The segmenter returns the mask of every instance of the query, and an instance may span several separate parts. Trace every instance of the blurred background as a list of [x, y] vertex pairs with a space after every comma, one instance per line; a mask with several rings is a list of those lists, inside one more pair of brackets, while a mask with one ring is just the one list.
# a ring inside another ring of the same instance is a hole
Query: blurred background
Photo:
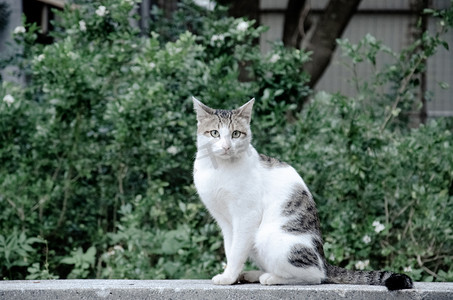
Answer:
[[[268, 26], [268, 30], [259, 37], [259, 45], [263, 52], [269, 51], [272, 41], [282, 40], [286, 46], [311, 49], [318, 47], [324, 42], [312, 37], [330, 31], [333, 35], [325, 39], [325, 44], [331, 43], [337, 38], [345, 38], [356, 44], [367, 32], [395, 51], [399, 51], [411, 44], [427, 30], [434, 32], [437, 26], [434, 18], [421, 14], [425, 8], [444, 9], [451, 5], [450, 0], [388, 0], [376, 1], [370, 0], [340, 1], [258, 0], [247, 1], [219, 0], [219, 4], [230, 6], [230, 15], [237, 17], [245, 17], [256, 20], [257, 24]], [[435, 55], [429, 58], [426, 68], [420, 78], [419, 98], [424, 104], [420, 111], [413, 111], [412, 121], [416, 124], [428, 117], [453, 116], [453, 109], [450, 92], [443, 87], [453, 85], [453, 62], [450, 58], [451, 53], [441, 48]], [[63, 9], [65, 3], [82, 3], [91, 1], [37, 0], [4, 0], [5, 8], [2, 16], [4, 24], [0, 34], [0, 53], [7, 51], [6, 44], [11, 38], [10, 32], [21, 23], [23, 13], [30, 22], [35, 22], [42, 28], [37, 41], [45, 44], [53, 41], [47, 33], [52, 29], [52, 21], [55, 17], [51, 9]], [[332, 92], [340, 92], [351, 96], [355, 87], [345, 83], [349, 70], [343, 66], [340, 50], [329, 44], [329, 60], [323, 62], [311, 73], [316, 75], [309, 84], [317, 89]], [[139, 27], [146, 31], [152, 18], [151, 7], [160, 7], [168, 18], [178, 7], [178, 0], [145, 0], [140, 2], [135, 13], [140, 15]], [[198, 5], [214, 8], [215, 2], [208, 0], [197, 0]], [[356, 72], [361, 76], [368, 76], [370, 72], [367, 68], [360, 66]], [[384, 56], [379, 56], [378, 65], [389, 63]], [[444, 37], [448, 43], [452, 43], [453, 35]], [[429, 98], [430, 93], [436, 94], [436, 98]], [[325, 19], [331, 20], [327, 25]]]

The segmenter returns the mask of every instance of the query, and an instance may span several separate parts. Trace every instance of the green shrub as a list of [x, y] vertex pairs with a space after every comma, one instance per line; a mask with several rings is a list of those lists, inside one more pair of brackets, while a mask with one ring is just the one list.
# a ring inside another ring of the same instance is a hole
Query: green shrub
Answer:
[[329, 95], [320, 93], [302, 115], [304, 121], [291, 126], [294, 134], [291, 138], [281, 139], [278, 147], [289, 149], [286, 159], [297, 163], [296, 168], [301, 172], [317, 200], [325, 242], [326, 255], [332, 263], [352, 268], [369, 259], [368, 269], [383, 268], [407, 273], [417, 280], [437, 280], [452, 280], [451, 259], [450, 250], [452, 246], [451, 229], [453, 224], [449, 217], [451, 213], [453, 197], [453, 155], [450, 150], [453, 144], [453, 136], [442, 120], [434, 121], [403, 134], [399, 131], [379, 130], [385, 118], [374, 119], [370, 117], [371, 111], [365, 110], [358, 100], [336, 95]]
[[[233, 108], [253, 97], [257, 98], [253, 121], [254, 142], [259, 151], [287, 160], [302, 174], [318, 202], [328, 258], [334, 263], [350, 267], [369, 258], [371, 267], [407, 271], [418, 280], [452, 280], [451, 259], [448, 253], [452, 246], [451, 232], [453, 159], [449, 150], [453, 141], [447, 125], [440, 120], [412, 130], [403, 130], [389, 108], [392, 102], [362, 101], [373, 94], [372, 88], [354, 98], [320, 93], [299, 113], [296, 105], [311, 93], [305, 85], [309, 77], [299, 69], [309, 56], [302, 51], [287, 49], [276, 43], [271, 53], [262, 55], [255, 41], [264, 29], [247, 20], [227, 17], [222, 7], [210, 14], [185, 0], [169, 26], [163, 18], [152, 25], [150, 36], [143, 36], [132, 23], [130, 12], [135, 1], [108, 1], [90, 3], [60, 13], [54, 34], [55, 44], [44, 46], [34, 45], [36, 26], [27, 26], [27, 32], [14, 34], [22, 49], [9, 62], [17, 65], [28, 80], [26, 88], [3, 80], [0, 90], [0, 171], [0, 257], [9, 262], [1, 265], [1, 276], [6, 279], [72, 278], [207, 278], [221, 270], [224, 257], [221, 238], [217, 227], [199, 200], [192, 182], [192, 165], [195, 152], [195, 120], [190, 97], [195, 95], [214, 107]], [[402, 80], [383, 72], [379, 78], [397, 86]], [[408, 55], [395, 57], [395, 68], [402, 69]], [[381, 82], [370, 78], [367, 85], [376, 88]], [[413, 93], [412, 85], [407, 85], [403, 95]]]

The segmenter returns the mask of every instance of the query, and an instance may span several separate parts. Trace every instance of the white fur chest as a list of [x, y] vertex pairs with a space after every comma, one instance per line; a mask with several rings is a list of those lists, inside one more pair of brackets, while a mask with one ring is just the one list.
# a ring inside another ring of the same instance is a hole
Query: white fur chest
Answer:
[[236, 211], [243, 209], [257, 209], [260, 205], [260, 201], [262, 193], [262, 179], [256, 163], [250, 161], [255, 158], [251, 156], [240, 161], [232, 162], [217, 162], [215, 165], [208, 157], [197, 158], [194, 165], [194, 182], [201, 199], [206, 206], [210, 211], [217, 210], [226, 210], [234, 213], [233, 209]]

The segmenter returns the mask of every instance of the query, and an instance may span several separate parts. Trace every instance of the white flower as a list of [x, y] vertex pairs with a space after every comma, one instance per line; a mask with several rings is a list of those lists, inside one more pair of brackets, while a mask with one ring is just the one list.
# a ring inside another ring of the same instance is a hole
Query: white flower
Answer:
[[149, 67], [151, 70], [155, 68], [156, 66], [157, 65], [153, 62], [150, 62], [149, 65]]
[[331, 261], [335, 261], [335, 256], [331, 253], [329, 257], [330, 262]]
[[240, 31], [245, 31], [249, 28], [247, 27], [249, 26], [247, 22], [243, 21], [241, 21], [237, 26], [237, 30]]
[[371, 240], [370, 236], [366, 235], [362, 238], [362, 241], [366, 244], [370, 243], [371, 241]]
[[167, 152], [170, 154], [174, 155], [178, 153], [178, 148], [175, 146], [169, 146], [171, 147], [167, 148]]
[[376, 233], [378, 233], [384, 230], [385, 228], [385, 226], [378, 221], [377, 220], [373, 222], [372, 225], [373, 226], [376, 228], [374, 229]]
[[371, 44], [375, 44], [376, 42], [376, 38], [370, 34], [367, 34], [365, 37], [366, 41]]
[[215, 1], [209, 0], [195, 0], [193, 1], [197, 6], [202, 7], [208, 10], [213, 11], [215, 7], [216, 4]]
[[14, 30], [13, 33], [16, 34], [21, 34], [26, 32], [26, 31], [25, 27], [21, 26], [17, 26]]
[[280, 58], [280, 55], [276, 54], [273, 54], [270, 59], [269, 61], [272, 63], [273, 63], [277, 62]]
[[216, 34], [212, 36], [210, 41], [211, 43], [212, 44], [216, 42], [217, 41], [224, 41], [225, 37], [223, 34]]
[[378, 233], [384, 230], [385, 228], [386, 227], [382, 224], [380, 224], [380, 225], [375, 227], [376, 234], [377, 233]]
[[211, 37], [210, 44], [214, 46], [218, 43], [220, 43], [220, 44], [224, 41], [225, 37], [223, 34], [216, 34]]
[[45, 55], [43, 54], [41, 54], [34, 59], [38, 62], [40, 62], [45, 59]]
[[359, 270], [364, 270], [369, 264], [369, 260], [364, 260], [366, 261], [359, 261], [355, 264], [355, 268]]
[[9, 94], [8, 94], [4, 96], [3, 100], [8, 106], [8, 107], [12, 104], [13, 104], [15, 100], [13, 96]]
[[87, 29], [85, 21], [81, 20], [80, 22], [79, 20], [79, 27], [80, 31], [85, 32]]
[[106, 7], [101, 5], [102, 6], [99, 6], [97, 10], [95, 12], [98, 16], [103, 17], [107, 12]]
[[411, 267], [412, 266], [407, 266], [409, 267], [404, 267], [404, 272], [412, 272], [413, 271]]

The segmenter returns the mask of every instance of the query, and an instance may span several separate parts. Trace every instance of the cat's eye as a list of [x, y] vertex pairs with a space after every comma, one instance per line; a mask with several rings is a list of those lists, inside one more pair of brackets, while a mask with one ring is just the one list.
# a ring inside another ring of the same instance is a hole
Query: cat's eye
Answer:
[[211, 130], [210, 133], [212, 137], [217, 138], [221, 135], [220, 134], [217, 130]]
[[232, 137], [233, 138], [239, 138], [240, 137], [242, 133], [239, 131], [235, 130], [234, 132], [233, 130]]

